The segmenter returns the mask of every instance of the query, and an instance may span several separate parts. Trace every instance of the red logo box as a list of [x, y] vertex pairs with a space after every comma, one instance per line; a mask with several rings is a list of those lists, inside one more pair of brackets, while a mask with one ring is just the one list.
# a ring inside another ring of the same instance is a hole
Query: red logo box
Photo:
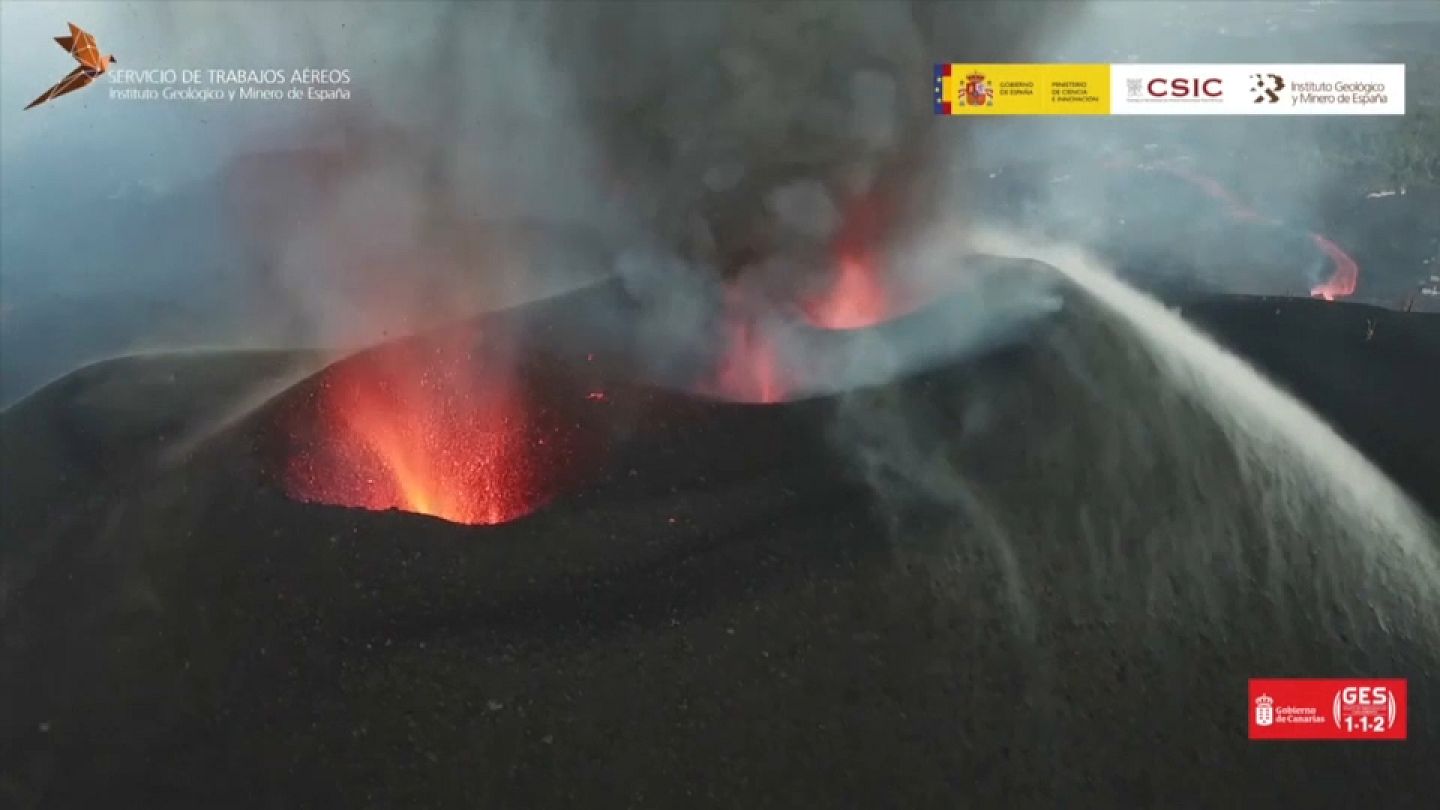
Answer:
[[1297, 678], [1293, 679], [1249, 679], [1248, 715], [1249, 739], [1256, 740], [1402, 740], [1407, 739], [1407, 680], [1391, 678], [1367, 679], [1339, 678]]

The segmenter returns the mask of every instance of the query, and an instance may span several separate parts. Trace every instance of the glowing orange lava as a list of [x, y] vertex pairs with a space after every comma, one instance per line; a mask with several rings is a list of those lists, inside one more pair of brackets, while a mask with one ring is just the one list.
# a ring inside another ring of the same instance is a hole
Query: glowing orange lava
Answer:
[[801, 309], [809, 324], [823, 329], [846, 330], [870, 327], [892, 319], [914, 308], [913, 295], [904, 295], [897, 279], [888, 274], [880, 249], [896, 214], [895, 201], [890, 194], [879, 191], [856, 198], [848, 203], [845, 218], [830, 247], [830, 254], [835, 257], [836, 272], [820, 292], [802, 301]]
[[1352, 257], [1337, 245], [1324, 236], [1317, 234], [1311, 234], [1312, 241], [1331, 259], [1335, 269], [1332, 275], [1327, 281], [1312, 288], [1312, 295], [1333, 302], [1336, 298], [1350, 296], [1355, 292], [1358, 282], [1358, 265]]
[[765, 335], [759, 324], [742, 316], [735, 316], [726, 323], [726, 346], [714, 379], [708, 388], [710, 393], [735, 401], [769, 404], [780, 402], [786, 398], [787, 387], [783, 382], [777, 348]]
[[[1322, 234], [1310, 233], [1310, 237], [1316, 246], [1321, 249], [1332, 262], [1333, 270], [1329, 279], [1311, 288], [1311, 296], [1331, 301], [1354, 294], [1358, 285], [1359, 271], [1358, 264], [1348, 253]], [[1179, 166], [1170, 165], [1159, 168], [1194, 185], [1210, 196], [1225, 204], [1232, 217], [1247, 221], [1267, 221], [1266, 217], [1243, 203], [1217, 181]]]
[[877, 271], [878, 264], [871, 256], [841, 256], [838, 262], [839, 270], [834, 281], [820, 296], [810, 301], [803, 307], [807, 318], [814, 326], [830, 329], [858, 329], [875, 325], [893, 317], [890, 296]]
[[878, 246], [891, 215], [890, 202], [884, 195], [873, 195], [855, 200], [828, 250], [835, 258], [837, 271], [818, 292], [806, 291], [786, 307], [783, 317], [768, 299], [737, 284], [726, 289], [722, 326], [722, 350], [713, 375], [700, 387], [703, 393], [741, 402], [776, 403], [795, 397], [797, 390], [805, 387], [806, 369], [788, 366], [778, 336], [788, 332], [771, 328], [798, 315], [811, 326], [829, 330], [851, 330], [867, 328], [892, 319], [914, 308], [913, 296], [903, 301], [891, 279], [884, 277]]
[[464, 524], [489, 525], [512, 521], [535, 510], [551, 497], [544, 472], [558, 464], [565, 449], [562, 435], [539, 427], [529, 414], [525, 395], [511, 372], [491, 368], [473, 350], [473, 340], [451, 338], [438, 343], [413, 341], [374, 349], [340, 363], [324, 373], [312, 400], [311, 443], [290, 457], [286, 484], [295, 499], [377, 510], [401, 509]]
[[774, 314], [764, 297], [739, 282], [725, 288], [718, 335], [719, 350], [709, 374], [696, 387], [698, 393], [736, 402], [770, 404], [786, 401], [792, 388], [775, 335], [770, 329], [774, 324]]

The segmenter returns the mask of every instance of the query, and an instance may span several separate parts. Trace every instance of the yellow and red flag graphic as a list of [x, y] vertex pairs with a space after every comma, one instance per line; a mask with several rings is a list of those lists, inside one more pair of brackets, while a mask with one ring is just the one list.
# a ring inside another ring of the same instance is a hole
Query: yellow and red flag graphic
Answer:
[[1110, 113], [1110, 65], [986, 64], [949, 63], [935, 65], [934, 112], [943, 115], [1105, 115]]

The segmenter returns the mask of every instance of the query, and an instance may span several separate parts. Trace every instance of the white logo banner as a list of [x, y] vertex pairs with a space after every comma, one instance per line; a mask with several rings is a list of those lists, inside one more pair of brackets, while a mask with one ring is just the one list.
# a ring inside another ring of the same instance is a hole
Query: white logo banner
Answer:
[[1401, 64], [1111, 64], [1111, 115], [1403, 115], [1405, 111], [1405, 66]]

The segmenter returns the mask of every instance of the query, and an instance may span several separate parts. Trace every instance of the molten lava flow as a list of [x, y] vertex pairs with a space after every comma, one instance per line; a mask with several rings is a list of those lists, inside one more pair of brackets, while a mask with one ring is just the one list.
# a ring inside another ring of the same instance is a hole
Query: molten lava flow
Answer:
[[564, 442], [552, 431], [541, 430], [530, 418], [525, 397], [512, 374], [483, 368], [484, 358], [476, 358], [469, 340], [451, 338], [437, 344], [416, 341], [372, 350], [334, 366], [321, 379], [310, 421], [311, 444], [292, 456], [286, 478], [291, 496], [298, 499], [378, 510], [394, 508], [438, 517], [458, 523], [490, 525], [514, 520], [541, 506], [550, 496], [543, 473], [559, 462]]
[[[1311, 295], [1329, 301], [1352, 295], [1357, 288], [1359, 272], [1358, 264], [1348, 253], [1322, 234], [1310, 233], [1310, 238], [1326, 255], [1331, 261], [1334, 269], [1329, 279], [1311, 288]], [[1216, 180], [1190, 171], [1180, 166], [1161, 166], [1163, 170], [1198, 187], [1210, 196], [1224, 203], [1233, 218], [1250, 221], [1262, 221], [1266, 219], [1262, 214], [1242, 203]]]
[[1312, 288], [1312, 295], [1330, 301], [1351, 295], [1355, 292], [1358, 282], [1358, 265], [1350, 255], [1327, 238], [1319, 234], [1311, 234], [1312, 239], [1318, 247], [1330, 257], [1335, 268], [1334, 272], [1328, 280]]

